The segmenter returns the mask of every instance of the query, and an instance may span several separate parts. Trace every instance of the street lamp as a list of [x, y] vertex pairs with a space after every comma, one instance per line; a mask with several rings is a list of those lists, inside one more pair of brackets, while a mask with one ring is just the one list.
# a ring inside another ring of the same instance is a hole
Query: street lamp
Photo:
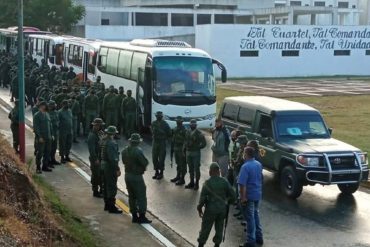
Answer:
[[19, 96], [18, 94], [19, 102], [19, 148], [20, 158], [22, 162], [25, 162], [25, 114], [24, 110], [25, 102], [25, 98], [24, 75], [24, 57], [23, 24], [23, 0], [18, 0], [18, 80]]

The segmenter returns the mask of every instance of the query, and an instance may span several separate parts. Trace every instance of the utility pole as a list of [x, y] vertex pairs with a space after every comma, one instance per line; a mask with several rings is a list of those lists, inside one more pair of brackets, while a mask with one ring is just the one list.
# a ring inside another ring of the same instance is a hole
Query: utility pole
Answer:
[[18, 80], [19, 96], [18, 94], [19, 102], [19, 134], [20, 158], [22, 162], [25, 162], [25, 110], [24, 112], [25, 106], [25, 97], [24, 74], [24, 57], [23, 24], [23, 0], [18, 0], [18, 57]]

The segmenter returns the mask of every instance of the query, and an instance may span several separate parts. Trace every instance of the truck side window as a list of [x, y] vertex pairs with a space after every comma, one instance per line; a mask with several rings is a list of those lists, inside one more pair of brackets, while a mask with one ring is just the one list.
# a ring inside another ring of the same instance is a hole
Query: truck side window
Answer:
[[260, 133], [262, 137], [273, 138], [273, 133], [272, 126], [271, 117], [265, 115], [261, 115], [260, 117], [260, 121], [258, 131], [259, 135]]
[[225, 104], [223, 110], [223, 112], [222, 117], [230, 120], [235, 120], [238, 112], [238, 108], [240, 108], [236, 105], [230, 104]]
[[244, 107], [241, 107], [239, 111], [238, 117], [237, 121], [240, 123], [244, 124], [250, 127], [252, 126], [252, 123], [254, 115], [254, 111]]

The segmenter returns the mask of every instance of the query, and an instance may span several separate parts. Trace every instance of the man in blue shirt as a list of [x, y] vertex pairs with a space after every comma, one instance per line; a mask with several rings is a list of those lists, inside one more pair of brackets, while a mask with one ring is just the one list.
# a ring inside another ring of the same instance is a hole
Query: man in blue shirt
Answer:
[[259, 216], [259, 203], [262, 198], [262, 181], [263, 183], [262, 167], [261, 163], [255, 160], [254, 157], [255, 152], [253, 148], [249, 147], [245, 147], [244, 154], [245, 162], [241, 168], [238, 181], [239, 187], [240, 196], [240, 200], [244, 217], [247, 222], [247, 234], [246, 243], [242, 246], [247, 247], [253, 247], [257, 244], [262, 245], [263, 243], [262, 227], [261, 226]]

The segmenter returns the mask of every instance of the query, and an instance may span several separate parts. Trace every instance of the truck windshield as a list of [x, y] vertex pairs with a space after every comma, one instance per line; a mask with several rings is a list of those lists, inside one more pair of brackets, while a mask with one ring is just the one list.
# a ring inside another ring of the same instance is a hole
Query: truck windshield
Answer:
[[279, 138], [294, 139], [306, 139], [325, 138], [329, 138], [330, 136], [326, 127], [325, 123], [320, 115], [296, 115], [292, 116], [291, 115], [287, 116], [277, 116], [276, 120], [277, 130]]
[[165, 104], [173, 103], [188, 104], [190, 100], [192, 104], [210, 104], [214, 103], [216, 99], [215, 94], [215, 79], [213, 73], [212, 59], [199, 57], [191, 57], [177, 56], [175, 57], [157, 57], [153, 59], [154, 75], [153, 89], [154, 93], [154, 99], [160, 103], [167, 103]]

